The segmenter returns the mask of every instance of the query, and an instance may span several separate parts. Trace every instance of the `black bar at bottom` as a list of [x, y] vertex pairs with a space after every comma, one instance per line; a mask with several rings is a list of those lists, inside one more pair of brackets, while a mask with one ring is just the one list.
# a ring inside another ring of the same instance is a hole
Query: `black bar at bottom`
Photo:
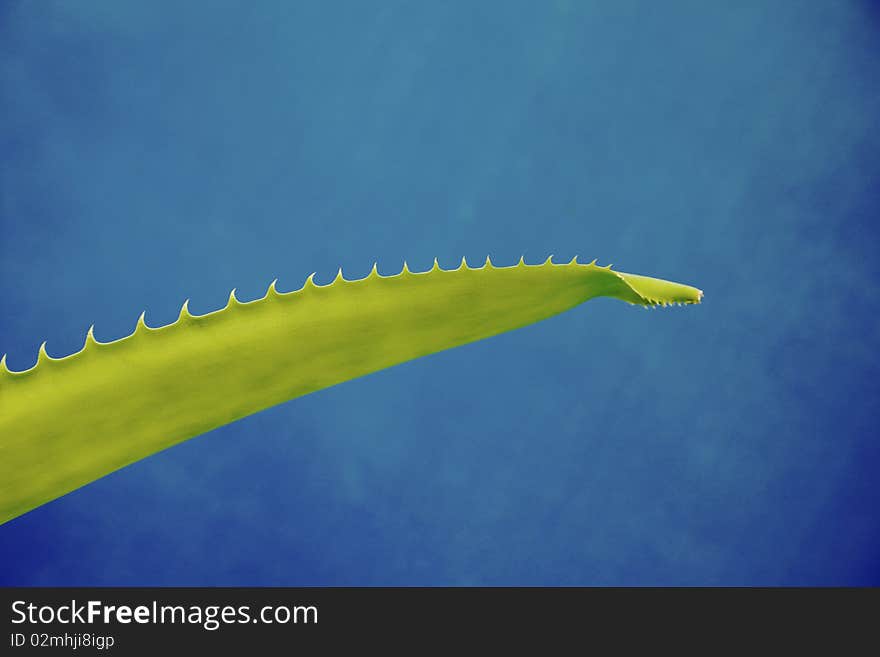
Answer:
[[196, 650], [248, 650], [277, 647], [331, 647], [363, 643], [362, 650], [400, 642], [417, 651], [444, 643], [466, 648], [471, 637], [516, 639], [541, 637], [573, 640], [586, 648], [603, 635], [619, 649], [632, 641], [677, 641], [696, 632], [710, 631], [722, 643], [752, 631], [795, 632], [801, 639], [839, 619], [851, 638], [854, 630], [871, 627], [880, 598], [876, 589], [659, 589], [517, 588], [0, 588], [0, 616], [4, 633], [0, 640], [0, 654], [14, 655], [37, 649], [54, 652], [134, 654], [144, 652]]

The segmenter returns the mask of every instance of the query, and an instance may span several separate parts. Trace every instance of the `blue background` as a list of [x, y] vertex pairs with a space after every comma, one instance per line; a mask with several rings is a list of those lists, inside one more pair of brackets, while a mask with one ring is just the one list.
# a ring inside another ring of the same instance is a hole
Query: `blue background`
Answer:
[[3, 2], [0, 7], [0, 346], [13, 370], [30, 367], [44, 338], [55, 357], [79, 350], [90, 323], [104, 342], [129, 334], [143, 308], [152, 327], [172, 322], [186, 297], [197, 314], [221, 307], [234, 286], [245, 301], [261, 296], [274, 277], [282, 290], [297, 289], [310, 271], [327, 283], [341, 264], [348, 277], [399, 271], [404, 257], [414, 270], [492, 256], [497, 264], [573, 257], [697, 285], [707, 292], [703, 306], [646, 312], [603, 298], [531, 327], [406, 364], [281, 405], [153, 456], [0, 527], [0, 583], [34, 585], [880, 584], [877, 414], [880, 338], [877, 231], [880, 202], [880, 11], [868, 2], [655, 3], [651, 2], [387, 2], [121, 3]]

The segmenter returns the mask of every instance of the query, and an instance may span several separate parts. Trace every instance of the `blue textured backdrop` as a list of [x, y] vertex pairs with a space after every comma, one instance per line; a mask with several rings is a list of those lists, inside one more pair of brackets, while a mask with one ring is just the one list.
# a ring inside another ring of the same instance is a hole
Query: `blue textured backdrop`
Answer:
[[313, 270], [326, 283], [341, 264], [348, 275], [365, 275], [375, 259], [383, 273], [396, 273], [405, 257], [414, 269], [491, 256], [501, 264], [578, 255], [627, 270], [693, 283], [707, 292], [702, 307], [647, 312], [602, 299], [535, 326], [387, 370], [265, 411], [133, 465], [0, 527], [0, 584], [63, 584], [880, 584], [877, 415], [880, 337], [877, 238], [880, 203], [880, 14], [870, 2], [635, 3], [634, 2], [488, 2], [69, 3], [5, 1], [0, 8], [0, 346], [14, 370], [30, 366], [43, 339], [56, 357], [78, 349], [91, 322], [102, 341], [128, 335], [143, 308], [151, 326], [172, 322], [186, 297], [195, 313], [217, 309], [235, 286], [244, 300], [258, 297], [273, 278], [292, 290]]

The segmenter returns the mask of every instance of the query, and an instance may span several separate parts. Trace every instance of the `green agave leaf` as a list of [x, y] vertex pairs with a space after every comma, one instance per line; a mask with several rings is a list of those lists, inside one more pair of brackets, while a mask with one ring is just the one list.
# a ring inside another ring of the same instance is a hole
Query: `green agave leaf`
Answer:
[[148, 327], [142, 314], [132, 335], [106, 344], [96, 341], [91, 328], [81, 351], [63, 358], [49, 357], [43, 342], [34, 368], [13, 373], [0, 358], [0, 524], [140, 459], [207, 431], [287, 400], [415, 358], [485, 338], [548, 318], [594, 297], [607, 296], [642, 306], [700, 303], [702, 292], [694, 287], [615, 271], [595, 264], [556, 264], [549, 258], [544, 264], [495, 267], [489, 260], [477, 269], [463, 261], [457, 270], [443, 271], [436, 262], [428, 272], [413, 273], [405, 266], [398, 276], [379, 276], [376, 266], [364, 280], [344, 280], [341, 269], [333, 284], [320, 286], [309, 276], [301, 290], [281, 294], [272, 283], [263, 299], [242, 304], [232, 291], [226, 308], [200, 316], [191, 315], [185, 302], [177, 321], [161, 328]]

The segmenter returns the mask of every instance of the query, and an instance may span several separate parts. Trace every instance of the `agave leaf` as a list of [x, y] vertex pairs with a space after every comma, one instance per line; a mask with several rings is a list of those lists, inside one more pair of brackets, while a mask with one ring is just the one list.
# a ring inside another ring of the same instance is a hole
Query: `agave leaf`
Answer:
[[160, 328], [149, 328], [142, 313], [131, 336], [100, 344], [90, 328], [82, 350], [64, 358], [50, 358], [43, 342], [34, 368], [12, 373], [0, 358], [0, 524], [153, 453], [281, 402], [415, 358], [485, 338], [548, 318], [594, 297], [609, 296], [642, 306], [699, 303], [703, 292], [687, 285], [613, 271], [595, 264], [554, 264], [550, 258], [544, 264], [497, 267], [490, 262], [473, 269], [464, 261], [456, 270], [444, 271], [436, 264], [428, 272], [412, 273], [406, 266], [395, 276], [380, 276], [375, 266], [365, 279], [345, 281], [341, 270], [332, 284], [320, 286], [309, 276], [301, 290], [281, 294], [272, 283], [263, 299], [242, 304], [232, 291], [225, 309], [194, 317], [184, 302], [178, 321]]

